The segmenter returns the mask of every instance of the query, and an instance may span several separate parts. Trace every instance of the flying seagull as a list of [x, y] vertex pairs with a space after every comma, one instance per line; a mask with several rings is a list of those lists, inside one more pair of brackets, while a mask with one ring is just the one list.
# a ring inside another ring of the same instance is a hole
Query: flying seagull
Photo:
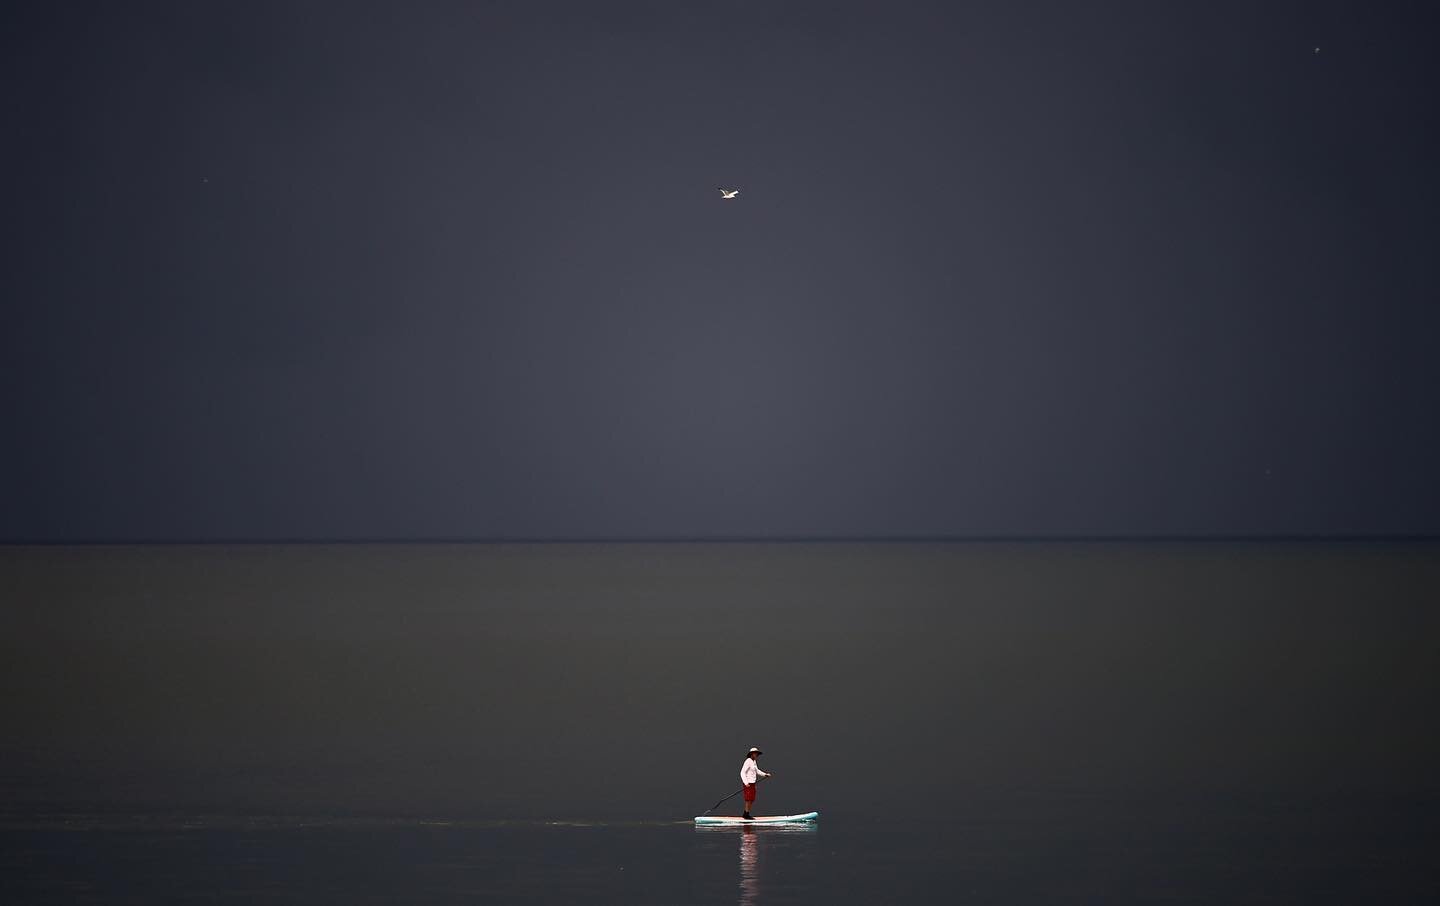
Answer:
[[722, 193], [722, 199], [734, 199], [739, 193], [739, 189], [728, 189], [721, 187], [717, 189]]

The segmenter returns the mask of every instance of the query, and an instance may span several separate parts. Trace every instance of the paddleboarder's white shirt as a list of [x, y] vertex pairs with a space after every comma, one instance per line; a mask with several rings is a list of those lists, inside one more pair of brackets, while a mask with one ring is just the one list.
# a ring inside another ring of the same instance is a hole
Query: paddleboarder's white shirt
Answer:
[[758, 778], [769, 777], [769, 774], [760, 770], [757, 763], [754, 758], [747, 758], [742, 767], [740, 773], [740, 778], [743, 784], [747, 785], [756, 783]]

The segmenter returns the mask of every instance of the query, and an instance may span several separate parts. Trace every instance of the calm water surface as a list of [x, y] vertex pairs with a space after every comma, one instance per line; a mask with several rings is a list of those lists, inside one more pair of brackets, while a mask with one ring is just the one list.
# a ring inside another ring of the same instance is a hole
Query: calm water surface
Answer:
[[[877, 544], [479, 545], [0, 548], [0, 902], [567, 902], [684, 903], [1423, 902], [1436, 899], [1440, 808], [1440, 544]], [[817, 828], [696, 829], [689, 819], [735, 787], [748, 746], [765, 748], [761, 813], [822, 812]]]
[[203, 900], [314, 903], [422, 902], [848, 903], [903, 902], [1046, 903], [1058, 902], [1423, 903], [1440, 893], [1440, 824], [1433, 816], [1436, 803], [1248, 801], [1127, 804], [1084, 799], [1056, 802], [1021, 799], [978, 804], [971, 812], [946, 818], [825, 820], [812, 827], [696, 828], [686, 823], [492, 822], [265, 818], [56, 817], [8, 822], [0, 835], [0, 894], [11, 903], [172, 902]]

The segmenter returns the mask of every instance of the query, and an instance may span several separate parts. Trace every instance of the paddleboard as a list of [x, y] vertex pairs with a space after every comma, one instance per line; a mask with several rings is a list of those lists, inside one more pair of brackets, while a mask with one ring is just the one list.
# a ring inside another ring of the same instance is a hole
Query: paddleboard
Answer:
[[812, 822], [818, 819], [819, 814], [816, 810], [808, 813], [782, 816], [755, 816], [751, 819], [747, 820], [740, 817], [724, 816], [698, 816], [694, 818], [695, 825], [750, 825]]

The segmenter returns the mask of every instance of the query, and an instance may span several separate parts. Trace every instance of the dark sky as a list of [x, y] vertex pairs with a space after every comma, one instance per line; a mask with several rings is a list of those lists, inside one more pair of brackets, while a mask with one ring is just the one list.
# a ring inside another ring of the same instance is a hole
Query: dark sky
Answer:
[[469, 538], [1440, 532], [1440, 357], [1436, 357], [1438, 72], [1430, 7], [1422, 3], [1136, 3], [11, 3], [0, 16], [0, 94], [4, 115], [0, 351], [0, 539]]

